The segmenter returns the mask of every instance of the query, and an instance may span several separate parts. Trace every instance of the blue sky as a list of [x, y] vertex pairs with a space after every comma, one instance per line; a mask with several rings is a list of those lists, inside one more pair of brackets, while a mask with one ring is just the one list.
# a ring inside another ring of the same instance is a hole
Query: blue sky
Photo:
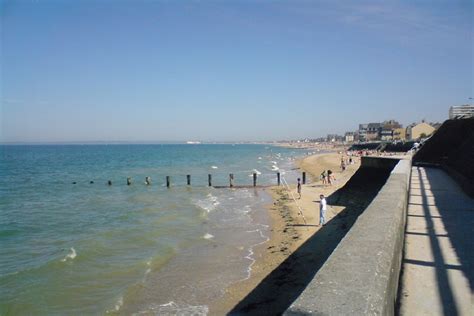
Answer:
[[0, 1], [1, 35], [1, 141], [22, 142], [203, 140], [220, 141], [267, 140], [322, 136], [328, 133], [341, 133], [356, 129], [359, 123], [396, 119], [405, 125], [418, 120], [442, 121], [447, 118], [449, 106], [468, 103], [473, 94], [473, 6], [471, 1], [157, 1]]

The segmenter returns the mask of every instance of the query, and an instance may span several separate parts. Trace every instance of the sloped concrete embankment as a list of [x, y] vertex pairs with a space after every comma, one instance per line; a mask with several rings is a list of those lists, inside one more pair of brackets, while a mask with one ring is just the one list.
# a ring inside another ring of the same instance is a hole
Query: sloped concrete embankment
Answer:
[[382, 158], [363, 157], [362, 168], [367, 167], [375, 172], [389, 168], [393, 168], [385, 184], [371, 203], [359, 217], [351, 229], [339, 244], [303, 292], [286, 311], [284, 315], [393, 315], [396, 299], [402, 255], [407, 202], [411, 165], [411, 161]]
[[417, 165], [429, 164], [433, 164], [442, 168], [461, 185], [464, 191], [472, 197], [474, 196], [474, 118], [467, 119], [447, 120], [443, 124], [429, 140], [427, 140], [413, 158], [413, 163]]

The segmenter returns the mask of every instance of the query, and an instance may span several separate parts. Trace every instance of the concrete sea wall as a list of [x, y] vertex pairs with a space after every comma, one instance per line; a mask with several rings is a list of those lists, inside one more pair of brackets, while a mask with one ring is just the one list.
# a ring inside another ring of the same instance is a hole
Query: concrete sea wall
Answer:
[[395, 306], [401, 263], [408, 193], [411, 170], [411, 160], [402, 160], [382, 158], [363, 157], [361, 168], [382, 169], [393, 168], [390, 175], [385, 184], [371, 203], [359, 217], [356, 222], [306, 288], [287, 310], [284, 315], [393, 315]]
[[446, 120], [443, 124], [421, 147], [413, 158], [413, 163], [416, 165], [432, 164], [442, 168], [452, 177], [456, 180], [467, 194], [474, 198], [474, 117], [465, 119]]

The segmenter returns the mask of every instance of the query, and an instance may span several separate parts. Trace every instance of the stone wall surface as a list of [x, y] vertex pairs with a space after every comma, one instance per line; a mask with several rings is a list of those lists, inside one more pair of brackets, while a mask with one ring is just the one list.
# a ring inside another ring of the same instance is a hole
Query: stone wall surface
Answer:
[[377, 196], [362, 214], [300, 296], [288, 309], [284, 315], [393, 315], [396, 300], [402, 255], [408, 193], [411, 168], [411, 160], [398, 160], [383, 158], [363, 157], [362, 168], [369, 168], [377, 173], [377, 168], [393, 168], [391, 174]]

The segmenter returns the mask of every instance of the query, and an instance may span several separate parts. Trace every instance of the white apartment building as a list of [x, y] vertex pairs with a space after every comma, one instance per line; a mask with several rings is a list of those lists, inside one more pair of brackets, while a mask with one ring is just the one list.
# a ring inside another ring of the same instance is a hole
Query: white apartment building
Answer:
[[449, 119], [454, 119], [465, 118], [474, 117], [474, 106], [472, 105], [461, 105], [459, 106], [451, 106], [449, 110]]

